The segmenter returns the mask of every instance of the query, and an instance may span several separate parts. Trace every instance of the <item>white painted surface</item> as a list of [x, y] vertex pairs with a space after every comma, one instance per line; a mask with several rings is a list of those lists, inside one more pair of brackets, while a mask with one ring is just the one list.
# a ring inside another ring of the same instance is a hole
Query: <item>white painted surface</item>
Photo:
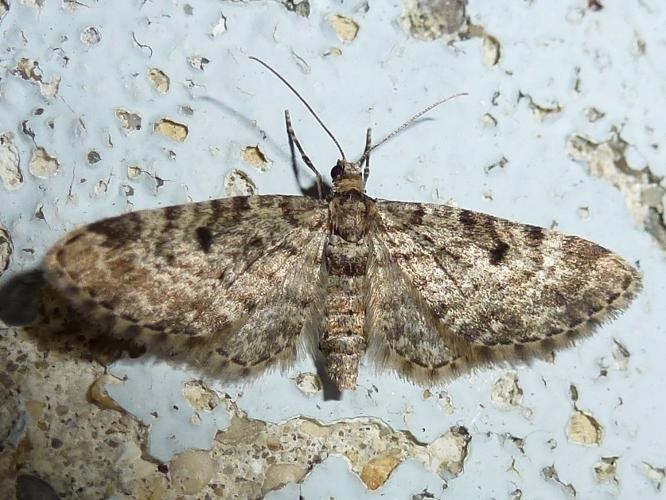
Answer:
[[[48, 2], [39, 10], [16, 2], [0, 25], [3, 37], [0, 126], [16, 135], [25, 183], [12, 193], [0, 188], [0, 223], [10, 230], [16, 250], [12, 273], [35, 267], [50, 244], [75, 225], [126, 211], [224, 196], [223, 176], [234, 167], [249, 173], [261, 193], [299, 194], [290, 166], [282, 110], [289, 107], [299, 139], [325, 176], [337, 158], [334, 146], [294, 97], [277, 80], [245, 56], [254, 54], [267, 60], [304, 94], [352, 157], [361, 151], [367, 125], [378, 138], [436, 99], [465, 90], [470, 96], [450, 102], [373, 154], [368, 194], [383, 198], [427, 202], [445, 202], [533, 224], [551, 225], [599, 243], [640, 264], [645, 276], [645, 290], [628, 312], [578, 347], [558, 355], [555, 364], [540, 362], [516, 369], [524, 393], [523, 408], [501, 411], [490, 402], [491, 385], [505, 370], [483, 370], [446, 385], [454, 410], [447, 415], [436, 395], [424, 400], [422, 389], [364, 368], [357, 391], [336, 402], [302, 394], [291, 379], [300, 371], [313, 371], [308, 360], [298, 365], [288, 378], [273, 373], [239, 391], [220, 382], [216, 388], [230, 394], [250, 417], [278, 422], [303, 414], [324, 421], [373, 416], [428, 443], [454, 425], [464, 425], [473, 436], [463, 475], [449, 481], [445, 497], [507, 498], [518, 487], [526, 498], [562, 498], [560, 487], [543, 479], [540, 469], [554, 464], [562, 481], [574, 485], [579, 498], [654, 497], [657, 491], [642, 471], [642, 462], [664, 467], [666, 401], [657, 395], [666, 380], [663, 299], [665, 291], [663, 251], [634, 223], [620, 192], [604, 181], [587, 176], [585, 166], [567, 159], [566, 138], [579, 131], [603, 141], [616, 126], [631, 145], [630, 166], [639, 169], [648, 165], [656, 175], [666, 175], [664, 104], [666, 71], [663, 55], [666, 10], [661, 2], [606, 2], [603, 11], [590, 12], [583, 1], [514, 3], [472, 2], [468, 14], [501, 42], [502, 56], [497, 68], [483, 65], [481, 39], [446, 44], [413, 40], [399, 27], [400, 3], [374, 1], [365, 13], [362, 2], [317, 4], [308, 19], [287, 11], [277, 2], [191, 2], [192, 16], [184, 3], [91, 4], [69, 11], [57, 2]], [[142, 359], [118, 362], [110, 371], [128, 376], [128, 384], [112, 387], [114, 398], [138, 418], [180, 402], [177, 388], [186, 378], [182, 371]], [[161, 460], [186, 447], [206, 447], [225, 422], [223, 414], [194, 431], [178, 412], [161, 411], [151, 426], [150, 451]], [[320, 492], [360, 494], [364, 486], [333, 458], [318, 466], [300, 489], [305, 498], [319, 498]], [[601, 446], [585, 447], [567, 442], [565, 428], [573, 409], [569, 394], [570, 383], [579, 389], [578, 407], [591, 413], [605, 427]], [[7, 73], [23, 56], [37, 60], [46, 80], [62, 77], [57, 98], [45, 99], [35, 85]], [[59, 159], [60, 172], [46, 180], [30, 175], [28, 165], [34, 142], [20, 130], [24, 119], [35, 134], [35, 143]], [[431, 485], [433, 475], [404, 463], [385, 487], [391, 499], [413, 494], [413, 484]], [[352, 16], [360, 25], [359, 37], [348, 45], [340, 42], [326, 20], [333, 11]], [[188, 125], [189, 137], [182, 145], [152, 133], [152, 123], [165, 116]], [[619, 486], [595, 484], [593, 468], [601, 456], [619, 456]], [[258, 144], [271, 161], [269, 170], [261, 173], [241, 160], [241, 148]], [[118, 107], [141, 114], [144, 123], [140, 130], [126, 136], [113, 113]], [[149, 67], [158, 67], [171, 77], [171, 89], [165, 96], [156, 92], [147, 76]], [[564, 111], [539, 122], [520, 92], [544, 107], [560, 103]], [[616, 370], [612, 355], [615, 338], [632, 352], [627, 371]], [[79, 36], [89, 25], [101, 32], [101, 42], [88, 47]], [[500, 438], [505, 432], [525, 439], [525, 453]], [[193, 69], [186, 59], [197, 54], [210, 60], [203, 71]], [[593, 105], [606, 114], [594, 124], [586, 120], [584, 110]], [[90, 167], [85, 160], [89, 149], [98, 150], [102, 161]], [[228, 31], [210, 38], [222, 12]], [[135, 164], [148, 173], [129, 180], [126, 169]], [[495, 128], [483, 124], [486, 112], [498, 120]], [[332, 47], [341, 47], [342, 56], [321, 56]], [[646, 53], [636, 54], [637, 39], [645, 41]], [[607, 377], [598, 376], [601, 362], [610, 366]], [[94, 194], [99, 181], [109, 184], [106, 192]], [[503, 158], [509, 160], [503, 168], [486, 169]], [[579, 207], [589, 207], [589, 218], [579, 218]], [[195, 110], [191, 117], [180, 112], [182, 105]], [[131, 40], [152, 47], [152, 56]], [[157, 191], [154, 176], [166, 181]], [[33, 215], [40, 206], [44, 221]], [[307, 62], [307, 72], [294, 58]]]

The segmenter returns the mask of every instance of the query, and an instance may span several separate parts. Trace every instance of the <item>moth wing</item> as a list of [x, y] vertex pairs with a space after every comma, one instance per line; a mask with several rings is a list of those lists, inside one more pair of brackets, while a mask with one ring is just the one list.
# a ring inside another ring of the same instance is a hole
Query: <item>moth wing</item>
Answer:
[[393, 263], [431, 316], [437, 319], [439, 332], [451, 350], [465, 357], [459, 364], [545, 355], [554, 349], [568, 345], [626, 307], [640, 288], [640, 277], [633, 267], [607, 249], [578, 237], [450, 206], [378, 200], [376, 225], [373, 238], [386, 248], [389, 261]]
[[378, 369], [388, 369], [409, 380], [424, 385], [432, 381], [448, 377], [457, 373], [461, 356], [451, 342], [447, 342], [444, 334], [446, 328], [433, 313], [431, 309], [420, 296], [417, 289], [410, 283], [408, 277], [391, 256], [387, 248], [380, 239], [381, 234], [375, 234], [371, 242], [372, 253], [367, 272], [368, 295], [365, 330], [368, 334], [368, 357]]
[[146, 343], [165, 344], [174, 354], [185, 349], [210, 367], [245, 373], [278, 361], [293, 360], [301, 332], [317, 329], [322, 311], [322, 252], [325, 239], [326, 205], [321, 201], [303, 197], [277, 196], [251, 196], [229, 198], [131, 213], [89, 224], [67, 235], [50, 250], [44, 262], [48, 280], [82, 309], [111, 324], [119, 335]]

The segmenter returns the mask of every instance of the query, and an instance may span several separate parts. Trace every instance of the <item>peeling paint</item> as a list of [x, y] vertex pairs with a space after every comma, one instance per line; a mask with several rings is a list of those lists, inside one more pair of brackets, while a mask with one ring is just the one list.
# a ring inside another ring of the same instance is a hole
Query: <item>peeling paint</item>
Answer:
[[519, 406], [522, 404], [523, 396], [523, 391], [519, 383], [517, 374], [514, 372], [507, 372], [496, 380], [492, 387], [491, 400], [497, 407], [504, 410], [508, 410]]
[[126, 134], [130, 134], [141, 129], [142, 123], [142, 118], [138, 113], [134, 113], [121, 108], [115, 109], [115, 114], [119, 121], [122, 129]]
[[198, 55], [188, 56], [187, 60], [188, 64], [193, 68], [197, 70], [203, 71], [207, 65], [211, 62], [208, 58]]
[[666, 194], [666, 190], [661, 183], [661, 178], [653, 173], [651, 169], [647, 166], [639, 170], [635, 170], [629, 166], [626, 157], [627, 149], [631, 146], [622, 139], [618, 131], [614, 129], [610, 137], [606, 141], [596, 142], [583, 134], [573, 134], [569, 139], [567, 145], [567, 152], [572, 159], [586, 162], [591, 174], [608, 182], [621, 192], [636, 222], [642, 226], [657, 242], [666, 251], [666, 223], [664, 219], [664, 198]]
[[616, 368], [621, 371], [627, 371], [631, 354], [631, 353], [623, 343], [613, 338], [613, 348], [612, 355], [616, 365]]
[[403, 0], [404, 6], [404, 11], [401, 22], [404, 29], [413, 36], [418, 39], [429, 41], [441, 38], [446, 35], [454, 34], [465, 25], [466, 17], [466, 0]]
[[359, 30], [359, 25], [351, 18], [338, 14], [332, 14], [329, 18], [329, 22], [335, 31], [340, 41], [347, 43], [352, 42], [357, 37]]
[[495, 66], [499, 63], [501, 55], [501, 45], [498, 39], [491, 35], [486, 34], [483, 38], [483, 62], [486, 66], [491, 67]]
[[600, 483], [609, 482], [616, 484], [620, 484], [617, 477], [617, 468], [619, 457], [617, 456], [610, 456], [608, 457], [601, 457], [600, 461], [595, 464], [594, 468], [595, 480]]
[[427, 447], [429, 458], [429, 468], [438, 474], [444, 479], [451, 479], [460, 475], [463, 471], [465, 461], [467, 457], [469, 444], [472, 439], [465, 427], [457, 426], [450, 429], [447, 433], [431, 443]]
[[548, 105], [544, 105], [536, 103], [534, 99], [528, 94], [521, 92], [519, 94], [519, 100], [523, 99], [527, 100], [529, 109], [533, 112], [534, 116], [536, 116], [539, 121], [543, 121], [548, 118], [554, 115], [558, 115], [564, 111], [564, 109], [562, 105], [556, 102], [552, 104]]
[[212, 38], [215, 38], [223, 34], [227, 31], [227, 19], [224, 14], [220, 13], [220, 18], [211, 31], [209, 36]]
[[0, 134], [0, 178], [5, 189], [9, 191], [13, 191], [19, 189], [23, 183], [23, 176], [20, 169], [20, 154], [18, 149], [14, 143], [14, 135], [10, 132], [4, 132]]
[[603, 435], [603, 428], [599, 422], [590, 414], [576, 409], [570, 419], [567, 426], [567, 435], [570, 442], [577, 444], [589, 446], [596, 446], [601, 443]]
[[95, 150], [90, 150], [87, 155], [87, 160], [88, 164], [93, 165], [101, 161], [101, 157], [99, 153]]
[[292, 11], [303, 17], [309, 17], [311, 10], [309, 0], [283, 0], [282, 2], [288, 11]]
[[36, 177], [44, 179], [54, 176], [60, 171], [60, 164], [57, 158], [51, 155], [42, 147], [39, 146], [34, 149], [29, 165], [29, 172]]
[[40, 89], [40, 93], [46, 98], [52, 98], [56, 96], [58, 92], [61, 79], [60, 75], [54, 75], [49, 82], [44, 80], [42, 72], [38, 62], [35, 60], [27, 58], [20, 59], [15, 68], [10, 71], [12, 75], [20, 77], [24, 80], [32, 82], [38, 85]]
[[601, 111], [595, 107], [587, 107], [584, 112], [586, 119], [591, 123], [595, 123], [605, 117], [605, 113]]
[[149, 69], [148, 74], [149, 78], [153, 84], [156, 90], [162, 94], [168, 93], [170, 86], [170, 79], [168, 75], [163, 71], [158, 68], [154, 67]]
[[142, 169], [137, 165], [128, 165], [127, 170], [127, 174], [128, 178], [132, 179], [136, 179], [137, 178], [141, 175], [142, 171]]
[[186, 125], [167, 118], [162, 118], [153, 125], [153, 131], [177, 142], [183, 142], [187, 139], [189, 131]]
[[242, 149], [242, 157], [245, 162], [251, 165], [261, 171], [267, 170], [269, 163], [268, 159], [258, 145], [254, 146], [248, 146]]
[[257, 190], [254, 182], [247, 173], [237, 169], [233, 169], [225, 175], [224, 184], [225, 194], [228, 196], [244, 196], [256, 194]]
[[559, 474], [553, 465], [546, 467], [542, 468], [541, 472], [543, 477], [547, 480], [551, 481], [560, 486], [564, 493], [570, 498], [576, 498], [576, 490], [572, 484], [563, 482], [559, 477]]
[[651, 483], [654, 487], [656, 491], [661, 491], [663, 485], [666, 479], [666, 467], [659, 467], [652, 465], [647, 462], [642, 462], [640, 469], [643, 474]]
[[201, 380], [193, 380], [186, 382], [183, 386], [183, 395], [193, 409], [199, 410], [212, 411], [219, 405], [222, 403], [222, 399], [213, 389], [209, 387]]
[[305, 394], [309, 394], [310, 395], [315, 394], [321, 391], [323, 387], [322, 383], [319, 377], [314, 373], [304, 372], [306, 373], [299, 373], [296, 378], [296, 384], [299, 389]]
[[98, 44], [101, 40], [101, 34], [98, 29], [94, 26], [89, 26], [81, 31], [80, 39], [82, 43], [88, 46], [92, 46]]
[[[350, 461], [352, 470], [370, 488], [380, 488], [398, 465], [408, 458], [417, 459], [428, 469], [445, 479], [450, 479], [462, 474], [471, 438], [466, 428], [457, 425], [429, 444], [419, 444], [408, 431], [394, 431], [378, 419], [350, 419], [330, 424], [323, 424], [311, 419], [299, 417], [277, 424], [251, 419], [236, 407], [234, 403], [210, 388], [202, 380], [183, 381], [183, 395], [188, 404], [202, 413], [213, 411], [223, 402], [227, 403], [232, 415], [228, 425], [217, 432], [209, 451], [184, 456], [218, 464], [211, 476], [205, 474], [211, 489], [225, 484], [225, 495], [237, 495], [241, 497], [256, 497], [297, 478], [301, 481], [315, 465], [333, 454], [342, 454]], [[149, 409], [138, 407], [139, 402], [126, 400], [127, 408], [133, 415], [146, 413]], [[190, 480], [193, 467], [184, 467], [183, 477]], [[181, 452], [176, 459], [171, 459], [169, 470], [174, 474], [173, 463], [187, 452]], [[160, 414], [154, 411], [154, 425], [158, 425]], [[228, 456], [234, 456], [233, 465], [228, 461]], [[276, 464], [291, 464], [291, 467], [276, 466]], [[186, 486], [179, 486], [180, 491], [185, 491]], [[192, 486], [186, 491], [193, 491], [196, 487]], [[150, 383], [136, 379], [137, 383]], [[131, 384], [134, 377], [127, 379]], [[239, 485], [237, 478], [243, 478]]]

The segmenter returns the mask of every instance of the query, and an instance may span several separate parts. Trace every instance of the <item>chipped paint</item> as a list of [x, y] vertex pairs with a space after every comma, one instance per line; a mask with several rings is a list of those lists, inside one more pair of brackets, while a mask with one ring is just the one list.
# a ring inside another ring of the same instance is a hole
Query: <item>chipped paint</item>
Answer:
[[627, 347], [621, 342], [616, 339], [613, 339], [613, 345], [612, 356], [614, 360], [617, 370], [624, 371], [628, 369], [631, 354]]
[[10, 132], [5, 132], [0, 135], [0, 178], [5, 189], [9, 191], [13, 191], [19, 189], [23, 183], [23, 176], [20, 169], [20, 154], [18, 149], [14, 143], [14, 135]]
[[258, 145], [253, 146], [248, 146], [243, 148], [241, 154], [244, 161], [249, 164], [261, 171], [267, 170], [269, 163], [268, 159]]
[[131, 112], [122, 108], [115, 109], [115, 114], [120, 123], [122, 130], [127, 134], [135, 132], [141, 129], [142, 124], [142, 120], [141, 116], [137, 113]]
[[558, 485], [568, 498], [576, 498], [577, 494], [575, 487], [570, 483], [565, 482], [561, 480], [555, 466], [552, 465], [542, 468], [541, 472], [544, 478], [545, 479], [554, 483]]
[[243, 196], [255, 194], [257, 193], [256, 185], [249, 175], [241, 170], [235, 169], [230, 171], [225, 175], [224, 184], [225, 194], [228, 196]]
[[526, 99], [530, 110], [539, 121], [543, 121], [552, 116], [562, 113], [564, 109], [562, 105], [556, 102], [548, 105], [536, 103], [532, 96], [522, 92], [519, 92], [519, 99]]
[[404, 10], [402, 21], [403, 28], [415, 38], [430, 41], [455, 33], [464, 26], [466, 18], [466, 0], [403, 0]]
[[61, 79], [60, 75], [53, 75], [50, 81], [45, 80], [38, 62], [35, 60], [27, 58], [22, 58], [10, 72], [12, 75], [20, 77], [24, 80], [29, 81], [38, 85], [42, 96], [46, 98], [52, 98], [56, 96], [58, 92]]
[[127, 174], [128, 178], [132, 179], [136, 179], [137, 178], [141, 175], [142, 171], [141, 167], [137, 165], [128, 165], [127, 170]]
[[582, 411], [576, 409], [570, 418], [567, 427], [567, 437], [572, 443], [589, 446], [597, 446], [601, 443], [603, 435], [603, 428], [599, 422], [589, 413]]
[[98, 44], [101, 40], [101, 34], [99, 30], [94, 26], [89, 26], [81, 31], [80, 39], [82, 43], [88, 46], [92, 46]]
[[304, 373], [299, 373], [296, 378], [296, 384], [299, 389], [305, 394], [315, 394], [321, 391], [323, 387], [321, 380], [315, 373], [306, 372]]
[[468, 454], [468, 448], [471, 440], [471, 436], [465, 427], [460, 426], [456, 426], [451, 428], [448, 432], [431, 443], [427, 445], [428, 459], [428, 465], [431, 470], [439, 475], [444, 479], [451, 479], [458, 476], [463, 472], [464, 464]]
[[193, 68], [200, 71], [203, 71], [207, 65], [211, 62], [207, 57], [199, 55], [188, 56], [187, 60], [188, 64]]
[[310, 16], [311, 9], [310, 5], [309, 0], [282, 0], [283, 5], [290, 11], [294, 12], [301, 16], [306, 18]]
[[217, 37], [223, 34], [227, 31], [227, 18], [220, 12], [220, 17], [218, 21], [212, 29], [210, 33], [210, 37], [213, 38]]
[[664, 219], [664, 199], [666, 195], [666, 189], [661, 184], [661, 178], [653, 173], [651, 169], [647, 166], [639, 170], [631, 168], [626, 157], [630, 146], [620, 135], [615, 128], [609, 138], [601, 142], [596, 142], [584, 134], [573, 134], [569, 139], [567, 145], [567, 153], [575, 160], [584, 161], [588, 166], [590, 174], [605, 180], [619, 190], [623, 195], [637, 223], [644, 227], [647, 232], [652, 235], [661, 247], [666, 251], [666, 223]]
[[523, 396], [523, 391], [520, 386], [517, 374], [514, 372], [507, 372], [496, 380], [492, 387], [491, 396], [491, 400], [499, 409], [508, 410], [519, 406], [522, 404]]
[[658, 467], [651, 464], [647, 462], [643, 462], [640, 466], [641, 471], [646, 478], [650, 481], [656, 491], [661, 491], [663, 485], [666, 480], [666, 467]]
[[617, 456], [611, 456], [607, 457], [602, 457], [594, 466], [595, 480], [601, 483], [606, 482], [617, 484], [619, 484], [617, 476], [617, 469], [619, 457]]
[[170, 88], [170, 79], [168, 75], [163, 71], [159, 68], [153, 67], [148, 70], [148, 75], [153, 85], [158, 92], [162, 94], [166, 94]]
[[483, 38], [483, 55], [482, 59], [484, 64], [489, 67], [496, 66], [500, 62], [501, 52], [501, 45], [498, 39], [491, 35], [485, 35]]
[[188, 127], [184, 124], [178, 122], [167, 118], [162, 118], [153, 125], [154, 132], [164, 136], [176, 142], [183, 142], [187, 139], [189, 132]]
[[94, 165], [100, 162], [101, 160], [101, 155], [95, 150], [90, 150], [87, 155], [87, 161], [90, 166]]
[[60, 171], [60, 163], [58, 159], [47, 152], [45, 148], [38, 146], [33, 151], [29, 164], [29, 172], [36, 177], [44, 179], [54, 176]]
[[347, 43], [352, 42], [357, 36], [360, 28], [357, 22], [350, 18], [339, 14], [333, 14], [329, 16], [329, 21], [340, 41]]

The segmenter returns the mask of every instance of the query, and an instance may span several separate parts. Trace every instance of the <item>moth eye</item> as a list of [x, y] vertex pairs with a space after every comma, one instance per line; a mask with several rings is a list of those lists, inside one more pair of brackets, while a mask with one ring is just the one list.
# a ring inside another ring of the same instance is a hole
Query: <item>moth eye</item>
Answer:
[[342, 175], [343, 171], [343, 168], [338, 164], [332, 168], [332, 169], [330, 174], [332, 179], [334, 180]]

